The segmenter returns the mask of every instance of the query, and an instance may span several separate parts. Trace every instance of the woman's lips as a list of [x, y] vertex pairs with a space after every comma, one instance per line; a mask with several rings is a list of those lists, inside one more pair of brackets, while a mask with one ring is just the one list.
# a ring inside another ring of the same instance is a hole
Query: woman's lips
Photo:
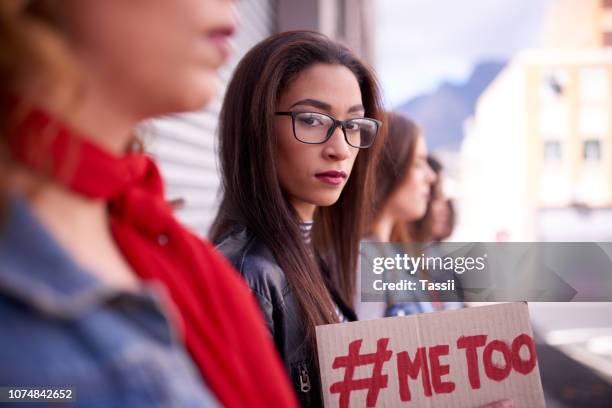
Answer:
[[235, 30], [234, 27], [229, 26], [223, 28], [217, 29], [212, 31], [207, 34], [207, 38], [211, 43], [218, 51], [221, 55], [224, 62], [228, 59], [231, 53], [232, 49], [230, 42], [230, 38], [233, 34]]
[[315, 177], [321, 181], [327, 184], [334, 185], [340, 185], [344, 180], [347, 176], [345, 172], [341, 171], [328, 171], [315, 174]]

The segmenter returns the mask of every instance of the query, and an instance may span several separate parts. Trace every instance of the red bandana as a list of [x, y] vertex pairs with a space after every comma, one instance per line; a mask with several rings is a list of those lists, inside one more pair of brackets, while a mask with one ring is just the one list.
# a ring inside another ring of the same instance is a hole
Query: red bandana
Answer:
[[198, 238], [189, 232], [175, 220], [172, 210], [165, 200], [163, 183], [158, 170], [151, 158], [141, 154], [128, 154], [122, 157], [117, 157], [89, 142], [42, 111], [34, 111], [12, 132], [11, 147], [16, 159], [31, 167], [49, 174], [66, 187], [91, 199], [108, 201], [112, 233], [123, 254], [133, 269], [142, 279], [161, 281], [168, 290], [181, 315], [184, 325], [186, 346], [206, 381], [223, 405], [229, 407], [296, 407], [297, 403], [287, 376], [264, 325], [256, 304], [246, 285], [225, 259], [220, 256], [209, 243]]

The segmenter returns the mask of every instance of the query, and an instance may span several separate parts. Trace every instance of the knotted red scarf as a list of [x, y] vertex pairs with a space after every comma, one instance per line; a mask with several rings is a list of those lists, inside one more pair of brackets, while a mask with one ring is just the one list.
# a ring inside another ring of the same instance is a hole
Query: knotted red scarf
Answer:
[[128, 154], [118, 157], [96, 146], [41, 110], [35, 110], [11, 132], [10, 145], [16, 159], [51, 176], [68, 188], [93, 200], [103, 200], [108, 203], [112, 233], [119, 247], [133, 269], [142, 279], [161, 281], [168, 290], [182, 317], [186, 345], [207, 383], [221, 402], [228, 407], [293, 407], [297, 404], [286, 374], [264, 325], [256, 304], [246, 285], [228, 262], [217, 253], [211, 245], [190, 233], [175, 220], [172, 210], [165, 200], [163, 183], [155, 163], [144, 154]]

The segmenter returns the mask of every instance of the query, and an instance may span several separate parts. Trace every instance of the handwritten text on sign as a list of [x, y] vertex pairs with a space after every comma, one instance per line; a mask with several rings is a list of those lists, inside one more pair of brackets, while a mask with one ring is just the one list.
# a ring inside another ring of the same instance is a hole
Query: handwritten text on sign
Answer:
[[[501, 381], [508, 377], [512, 370], [524, 375], [529, 374], [535, 367], [537, 361], [534, 340], [528, 334], [521, 334], [514, 339], [510, 345], [500, 340], [487, 341], [487, 335], [464, 336], [459, 338], [456, 343], [457, 349], [465, 350], [465, 355], [471, 389], [479, 389], [481, 385], [479, 370], [479, 349], [483, 347], [482, 362], [486, 375], [490, 380]], [[349, 345], [348, 355], [335, 357], [332, 367], [336, 369], [344, 368], [344, 379], [331, 385], [330, 392], [340, 394], [339, 407], [348, 408], [351, 391], [368, 389], [366, 403], [368, 407], [375, 407], [379, 392], [388, 386], [388, 376], [382, 373], [383, 365], [392, 358], [393, 351], [387, 349], [389, 338], [382, 338], [377, 341], [376, 353], [360, 354], [362, 339], [353, 341]], [[421, 378], [424, 395], [430, 397], [433, 392], [437, 394], [452, 393], [455, 389], [455, 383], [442, 378], [450, 372], [450, 366], [441, 362], [439, 358], [449, 355], [449, 344], [444, 344], [428, 347], [419, 347], [412, 358], [407, 351], [396, 352], [397, 364], [397, 377], [399, 381], [399, 394], [401, 401], [411, 401], [409, 378], [416, 379]], [[368, 378], [354, 379], [355, 368], [364, 365], [372, 365], [372, 375]], [[503, 360], [503, 364], [496, 364], [492, 358], [494, 352], [499, 352]], [[521, 357], [520, 352], [524, 346], [528, 352], [528, 358]]]
[[527, 304], [519, 302], [475, 307], [459, 310], [317, 326], [317, 345], [324, 401], [327, 408], [352, 406], [405, 407], [427, 406], [431, 408], [448, 407], [476, 407], [505, 398], [513, 399], [515, 408], [528, 408], [545, 407], [544, 398]]

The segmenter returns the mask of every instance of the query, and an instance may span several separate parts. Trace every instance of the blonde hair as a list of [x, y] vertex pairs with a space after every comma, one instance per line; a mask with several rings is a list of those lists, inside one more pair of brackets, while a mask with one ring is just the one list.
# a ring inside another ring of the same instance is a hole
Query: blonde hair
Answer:
[[[61, 17], [68, 5], [63, 1], [51, 0], [0, 0], [0, 211], [4, 211], [6, 204], [6, 174], [11, 165], [11, 161], [7, 151], [7, 134], [31, 104], [31, 97], [35, 95], [44, 95], [53, 96], [60, 106], [68, 107], [75, 102], [78, 88], [78, 77], [76, 68], [61, 31]], [[15, 107], [15, 96], [19, 98]]]

